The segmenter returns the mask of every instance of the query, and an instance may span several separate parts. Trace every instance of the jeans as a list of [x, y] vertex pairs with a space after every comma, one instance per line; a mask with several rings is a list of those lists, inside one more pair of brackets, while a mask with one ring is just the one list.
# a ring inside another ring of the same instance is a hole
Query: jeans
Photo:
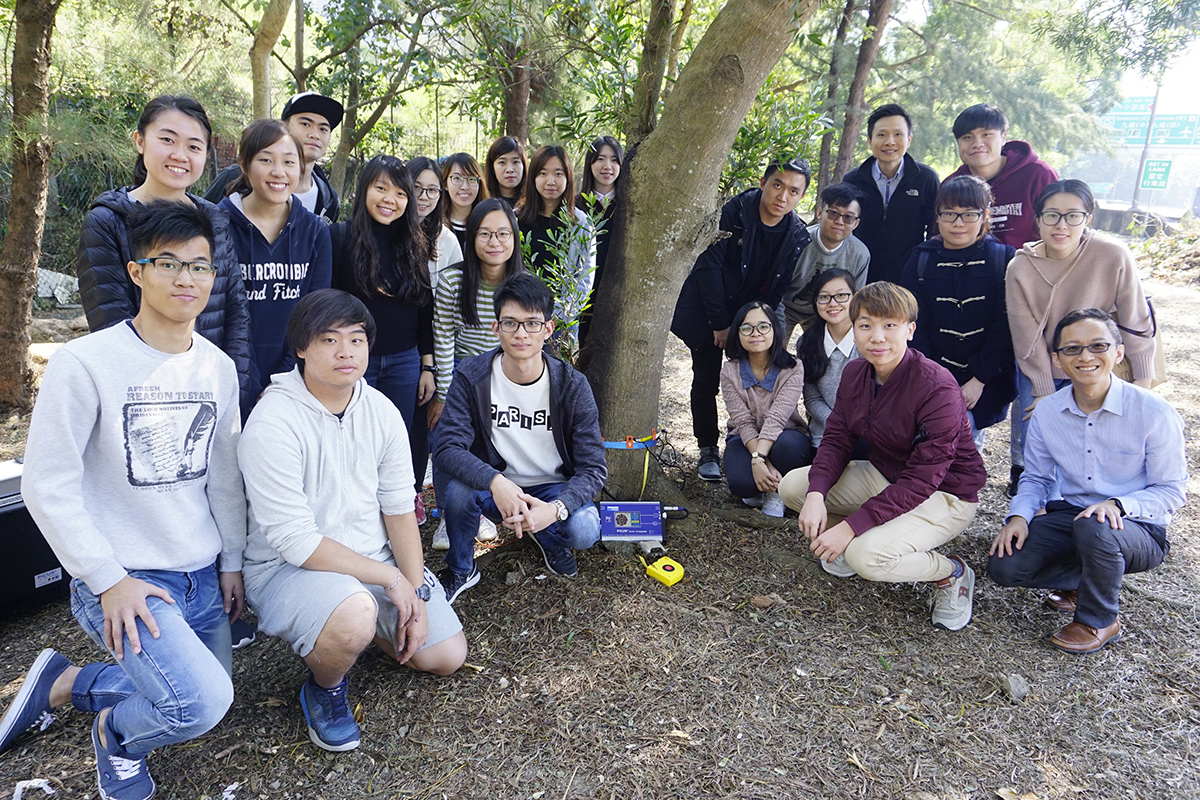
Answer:
[[[740, 498], [757, 497], [760, 493], [753, 479], [751, 455], [739, 436], [734, 435], [727, 437], [724, 458], [725, 474], [731, 493]], [[810, 438], [800, 430], [784, 429], [771, 448], [768, 459], [781, 475], [811, 463], [813, 452]]]
[[1119, 610], [1119, 593], [1125, 574], [1147, 571], [1159, 565], [1170, 550], [1164, 527], [1125, 518], [1122, 529], [1112, 529], [1107, 522], [1100, 523], [1093, 517], [1075, 520], [1081, 509], [1062, 501], [1048, 503], [1047, 514], [1034, 517], [1029, 524], [1029, 535], [1021, 549], [1003, 557], [991, 556], [988, 563], [988, 574], [998, 585], [1078, 591], [1075, 621], [1096, 628], [1108, 627], [1116, 618]]
[[[716, 447], [719, 440], [717, 398], [720, 388], [720, 373], [724, 356], [723, 351], [715, 346], [710, 340], [698, 347], [690, 349], [693, 373], [690, 398], [694, 434], [700, 447]], [[733, 330], [732, 335], [738, 334]]]
[[[503, 519], [489, 491], [474, 489], [452, 477], [446, 476], [446, 492], [441, 499], [450, 546], [444, 562], [456, 573], [467, 574], [472, 571], [474, 559], [473, 548], [481, 513], [498, 524]], [[564, 523], [555, 522], [536, 534], [543, 547], [549, 549], [570, 548], [578, 550], [588, 549], [600, 539], [600, 522], [598, 510], [593, 503], [586, 503], [571, 514]], [[553, 483], [523, 488], [525, 492], [547, 502], [557, 499], [565, 483]]]
[[968, 409], [967, 412], [971, 432], [977, 451], [982, 452], [985, 436], [986, 429], [981, 429], [977, 428], [972, 410]]
[[[427, 439], [421, 438], [419, 442], [414, 418], [417, 408], [416, 402], [420, 373], [420, 355], [415, 347], [405, 351], [379, 356], [370, 356], [364, 376], [368, 384], [385, 395], [400, 412], [409, 435], [410, 453], [417, 484], [417, 492], [421, 489], [420, 483], [424, 473], [425, 460], [428, 454]], [[422, 414], [421, 424], [425, 425]]]
[[[189, 573], [154, 570], [130, 572], [130, 576], [166, 589], [175, 601], [172, 605], [157, 597], [145, 598], [161, 632], [158, 639], [151, 636], [143, 621], [137, 621], [142, 653], [134, 654], [127, 635], [124, 640], [124, 657], [113, 663], [94, 663], [83, 667], [72, 687], [72, 704], [78, 709], [94, 713], [111, 706], [110, 724], [125, 752], [136, 757], [157, 748], [194, 739], [218, 725], [232, 703], [230, 626], [226, 617], [215, 565]], [[104, 648], [104, 614], [99, 598], [78, 578], [71, 583], [71, 610], [86, 633]]]

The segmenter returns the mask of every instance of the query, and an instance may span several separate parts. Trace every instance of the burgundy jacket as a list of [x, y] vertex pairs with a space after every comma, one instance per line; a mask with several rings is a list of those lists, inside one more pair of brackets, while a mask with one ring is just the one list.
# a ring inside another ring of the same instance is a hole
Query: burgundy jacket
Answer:
[[935, 491], [943, 491], [970, 502], [978, 502], [978, 490], [986, 483], [986, 470], [973, 441], [960, 388], [950, 372], [910, 347], [899, 365], [881, 387], [876, 383], [874, 368], [863, 358], [854, 359], [845, 368], [825, 433], [809, 473], [809, 490], [827, 494], [844, 472], [859, 436], [870, 441], [869, 460], [891, 484], [845, 519], [856, 535], [908, 512], [932, 496]]
[[[1045, 187], [1058, 179], [1057, 172], [1037, 156], [1028, 143], [1012, 139], [1002, 146], [1001, 153], [1008, 159], [1002, 171], [989, 181], [994, 194], [991, 210], [989, 232], [1000, 242], [1020, 250], [1025, 243], [1040, 240], [1034, 209], [1034, 203]], [[947, 178], [970, 174], [970, 168], [964, 164]]]

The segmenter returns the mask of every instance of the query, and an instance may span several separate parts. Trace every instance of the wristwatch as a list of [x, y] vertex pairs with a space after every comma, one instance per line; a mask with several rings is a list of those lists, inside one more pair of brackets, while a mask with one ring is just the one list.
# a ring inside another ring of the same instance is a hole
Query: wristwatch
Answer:
[[756, 459], [766, 460], [766, 455], [756, 451], [751, 453], [751, 457], [752, 461]]
[[430, 587], [427, 583], [423, 583], [415, 589], [415, 593], [418, 599], [427, 602], [431, 599], [431, 591]]
[[1126, 512], [1124, 508], [1119, 499], [1115, 498], [1110, 498], [1110, 502], [1111, 502], [1116, 506], [1122, 517], [1126, 517]]
[[419, 367], [421, 372], [428, 372], [437, 375], [439, 371], [437, 365], [429, 365], [423, 364]]
[[557, 510], [557, 517], [559, 521], [566, 521], [569, 516], [569, 512], [563, 501], [557, 499], [553, 501], [553, 503]]

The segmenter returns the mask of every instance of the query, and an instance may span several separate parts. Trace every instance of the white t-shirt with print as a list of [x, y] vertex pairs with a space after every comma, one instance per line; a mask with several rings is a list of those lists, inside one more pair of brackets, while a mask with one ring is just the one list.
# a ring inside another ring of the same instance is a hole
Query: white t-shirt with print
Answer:
[[562, 459], [555, 445], [551, 424], [550, 405], [550, 385], [548, 371], [544, 366], [540, 378], [533, 383], [524, 385], [513, 382], [502, 372], [502, 356], [493, 360], [491, 372], [491, 435], [494, 446], [506, 464], [503, 476], [523, 487], [562, 482]]

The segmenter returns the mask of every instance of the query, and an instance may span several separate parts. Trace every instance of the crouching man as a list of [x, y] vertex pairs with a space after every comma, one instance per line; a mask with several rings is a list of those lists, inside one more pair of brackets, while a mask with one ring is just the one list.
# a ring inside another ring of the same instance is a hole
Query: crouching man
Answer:
[[348, 700], [348, 671], [372, 641], [391, 657], [415, 670], [448, 676], [463, 664], [467, 647], [460, 623], [433, 574], [425, 568], [414, 510], [414, 481], [406, 428], [396, 407], [363, 379], [376, 326], [365, 306], [349, 294], [329, 288], [302, 298], [289, 319], [286, 339], [298, 365], [291, 372], [275, 376], [247, 422], [238, 452], [249, 508], [249, 529], [245, 568], [247, 599], [259, 616], [260, 630], [288, 641], [311, 670], [299, 694], [311, 741], [325, 750], [348, 751], [359, 745], [359, 730]]
[[551, 574], [572, 579], [578, 573], [574, 550], [587, 549], [599, 539], [600, 521], [593, 499], [605, 483], [607, 471], [595, 400], [586, 378], [561, 360], [545, 355], [542, 347], [553, 333], [553, 295], [539, 279], [528, 273], [510, 277], [495, 290], [492, 328], [501, 346], [460, 362], [440, 422], [434, 465], [448, 477], [446, 496], [439, 499], [445, 514], [450, 545], [441, 579], [450, 603], [481, 578], [472, 553], [480, 514], [512, 527], [519, 536], [530, 532]]
[[[1053, 338], [1052, 360], [1071, 383], [1038, 403], [1031, 420], [1025, 447], [1026, 467], [1004, 526], [991, 545], [988, 574], [1002, 586], [1040, 587], [1053, 590], [1046, 603], [1057, 610], [1074, 612], [1074, 620], [1052, 636], [1050, 644], [1068, 653], [1091, 653], [1120, 638], [1119, 594], [1124, 574], [1147, 571], [1159, 565], [1170, 550], [1165, 528], [1185, 501], [1187, 472], [1181, 416], [1160, 396], [1113, 377], [1113, 368], [1125, 355], [1117, 325], [1106, 312], [1093, 308], [1070, 312], [1058, 323]], [[1049, 498], [1057, 478], [1062, 499]], [[1047, 514], [1034, 516], [1044, 506]]]

